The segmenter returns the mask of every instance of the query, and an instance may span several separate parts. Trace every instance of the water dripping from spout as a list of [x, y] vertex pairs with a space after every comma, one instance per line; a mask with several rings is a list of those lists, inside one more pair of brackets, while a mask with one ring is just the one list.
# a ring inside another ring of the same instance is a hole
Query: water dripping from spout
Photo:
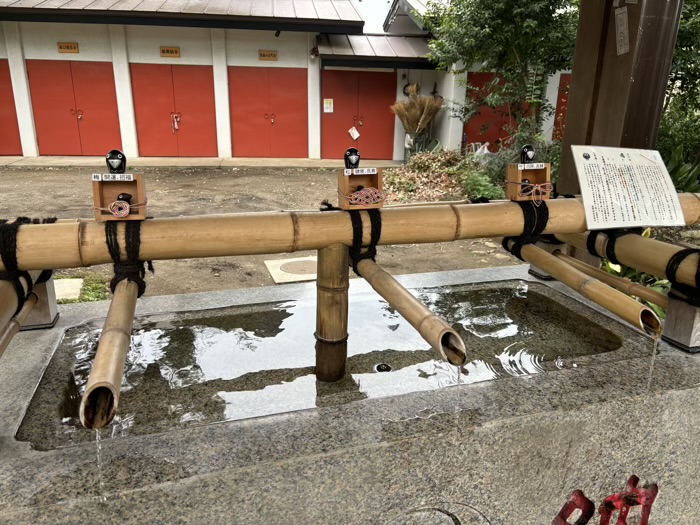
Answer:
[[655, 361], [656, 354], [657, 354], [660, 343], [661, 337], [656, 335], [653, 340], [652, 354], [649, 372], [647, 384], [646, 393], [649, 394], [650, 392], [652, 380]]
[[101, 432], [100, 428], [95, 430], [96, 442], [97, 465], [98, 473], [98, 500], [101, 504], [105, 504], [107, 500], [104, 481], [102, 462], [102, 449]]

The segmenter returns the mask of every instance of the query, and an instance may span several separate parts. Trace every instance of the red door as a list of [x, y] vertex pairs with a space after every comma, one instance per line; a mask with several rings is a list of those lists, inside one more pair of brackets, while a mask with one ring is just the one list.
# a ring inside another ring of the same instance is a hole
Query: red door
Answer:
[[369, 159], [393, 159], [395, 118], [389, 107], [396, 101], [397, 91], [397, 79], [395, 73], [373, 72], [359, 72], [359, 96], [358, 123], [357, 128], [360, 134], [358, 141], [362, 158]]
[[350, 147], [359, 147], [359, 143], [351, 138], [347, 131], [353, 126], [357, 126], [359, 89], [358, 72], [348, 71], [323, 70], [322, 81], [322, 100], [332, 99], [333, 112], [322, 112], [322, 159], [342, 159], [346, 150]]
[[40, 155], [81, 155], [82, 151], [77, 116], [70, 61], [31, 60], [26, 60], [31, 95], [33, 112]]
[[[342, 159], [347, 147], [357, 147], [363, 159], [393, 159], [395, 117], [388, 108], [396, 101], [396, 74], [383, 72], [345, 71], [324, 70], [322, 76], [322, 99], [332, 99], [333, 111], [329, 113], [322, 112], [322, 158]], [[351, 138], [348, 132], [354, 125], [361, 135], [356, 141]]]
[[[494, 109], [487, 106], [481, 106], [478, 114], [472, 117], [464, 126], [467, 144], [489, 142], [489, 149], [494, 152], [498, 150], [501, 141], [509, 136], [508, 130], [510, 122], [507, 115], [507, 107]], [[483, 72], [469, 72], [468, 77], [469, 84], [477, 90], [466, 95], [480, 101], [488, 95], [488, 87], [495, 77], [495, 73]]]
[[229, 67], [229, 94], [233, 157], [269, 157], [271, 153], [271, 132], [269, 102], [269, 68], [263, 67]]
[[269, 100], [271, 137], [270, 156], [280, 158], [308, 158], [308, 100], [307, 73], [306, 69], [294, 68], [269, 68]]
[[82, 154], [94, 156], [103, 155], [113, 149], [121, 149], [121, 137], [114, 79], [112, 64], [103, 62], [71, 62], [71, 67]]
[[8, 62], [7, 60], [0, 60], [0, 155], [21, 155], [22, 151], [15, 105]]
[[173, 89], [172, 66], [168, 65], [146, 64], [131, 64], [130, 68], [140, 156], [178, 156], [178, 144], [173, 119], [175, 115], [175, 106]]
[[303, 158], [308, 157], [308, 102], [307, 69], [294, 68], [239, 67], [229, 67], [229, 92], [233, 155], [240, 157], [260, 157]]
[[178, 66], [151, 64], [131, 64], [132, 82], [139, 146], [141, 156], [203, 156], [216, 157], [218, 153], [216, 131], [213, 74], [212, 66]]
[[112, 65], [108, 63], [35, 60], [27, 60], [27, 66], [39, 151], [40, 155], [103, 155], [112, 149], [121, 149], [121, 139]]
[[214, 92], [213, 67], [205, 66], [176, 65], [172, 67], [175, 102], [175, 106], [179, 119], [177, 135], [179, 155], [185, 157], [218, 157], [218, 151], [216, 129], [216, 116]]

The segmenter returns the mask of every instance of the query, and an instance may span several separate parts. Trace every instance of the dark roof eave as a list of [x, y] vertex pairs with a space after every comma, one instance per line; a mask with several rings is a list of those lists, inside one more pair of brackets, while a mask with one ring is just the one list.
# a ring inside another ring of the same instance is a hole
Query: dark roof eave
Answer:
[[425, 58], [377, 57], [363, 56], [337, 55], [322, 55], [321, 56], [323, 66], [340, 67], [380, 68], [407, 69], [419, 69], [432, 70], [436, 69], [436, 65]]
[[314, 32], [354, 34], [362, 34], [365, 21], [350, 21], [261, 17], [246, 17], [226, 15], [217, 15], [182, 13], [115, 11], [21, 8], [0, 8], [0, 21], [68, 23], [143, 25], [211, 28]]

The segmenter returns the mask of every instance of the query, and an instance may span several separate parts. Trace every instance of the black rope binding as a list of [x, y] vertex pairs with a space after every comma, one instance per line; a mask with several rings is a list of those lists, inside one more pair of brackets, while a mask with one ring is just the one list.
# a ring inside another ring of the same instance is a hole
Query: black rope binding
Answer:
[[[630, 228], [626, 229], [616, 229], [591, 231], [588, 236], [586, 242], [588, 253], [595, 257], [604, 257], [614, 264], [622, 265], [622, 263], [616, 258], [615, 251], [616, 243], [618, 239], [629, 235], [639, 235], [643, 232], [643, 228]], [[597, 239], [600, 234], [605, 234], [608, 238], [604, 255], [599, 254], [596, 248], [596, 243]]]
[[359, 210], [349, 210], [349, 214], [351, 219], [353, 232], [353, 242], [349, 252], [350, 259], [352, 268], [356, 275], [361, 276], [358, 270], [357, 265], [361, 260], [368, 259], [375, 261], [377, 252], [376, 247], [380, 240], [382, 227], [381, 214], [379, 209], [368, 209], [367, 212], [369, 216], [371, 225], [371, 234], [370, 243], [365, 251], [362, 251], [363, 229], [363, 221]]
[[[523, 260], [521, 252], [523, 246], [529, 244], [534, 244], [538, 239], [546, 228], [549, 218], [549, 213], [546, 201], [542, 201], [539, 206], [535, 205], [534, 201], [515, 201], [520, 207], [522, 211], [524, 222], [523, 233], [519, 236], [504, 237], [502, 244], [503, 248], [521, 260]], [[514, 243], [509, 247], [510, 242]]]
[[676, 293], [676, 297], [681, 298], [686, 302], [695, 306], [700, 306], [700, 260], [696, 267], [695, 280], [695, 287], [679, 283], [677, 279], [677, 272], [680, 266], [685, 259], [690, 256], [696, 254], [700, 255], [700, 249], [688, 248], [679, 251], [670, 258], [667, 264], [665, 272], [668, 280], [672, 283], [672, 291], [678, 292], [682, 295], [679, 297]]
[[148, 270], [153, 273], [154, 269], [151, 261], [143, 262], [139, 260], [140, 244], [140, 230], [142, 221], [125, 221], [125, 233], [127, 262], [121, 262], [120, 249], [117, 232], [118, 224], [121, 221], [105, 221], [105, 232], [106, 242], [110, 256], [113, 260], [114, 276], [110, 283], [110, 288], [113, 294], [118, 283], [126, 279], [137, 284], [138, 288], [138, 297], [142, 296], [146, 289], [145, 276], [146, 272], [145, 265], [147, 263]]
[[[27, 217], [18, 217], [12, 223], [4, 219], [0, 221], [0, 258], [6, 270], [0, 274], [0, 280], [8, 281], [12, 284], [16, 294], [18, 306], [14, 315], [18, 314], [24, 305], [27, 296], [33, 290], [34, 284], [30, 275], [27, 271], [19, 270], [17, 258], [17, 235], [21, 226], [28, 224], [48, 224], [55, 223], [57, 219], [55, 217], [42, 219], [31, 219]], [[52, 273], [50, 270], [44, 270], [37, 280], [37, 284], [48, 281]], [[25, 280], [27, 287], [26, 293], [21, 281], [21, 277]]]

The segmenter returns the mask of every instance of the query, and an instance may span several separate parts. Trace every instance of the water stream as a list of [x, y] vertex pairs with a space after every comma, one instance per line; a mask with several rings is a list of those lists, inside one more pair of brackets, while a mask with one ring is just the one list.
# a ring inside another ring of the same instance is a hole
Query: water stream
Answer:
[[105, 488], [103, 469], [102, 454], [103, 448], [100, 429], [95, 429], [96, 451], [97, 460], [98, 480], [98, 501], [103, 504], [105, 504], [107, 500]]

